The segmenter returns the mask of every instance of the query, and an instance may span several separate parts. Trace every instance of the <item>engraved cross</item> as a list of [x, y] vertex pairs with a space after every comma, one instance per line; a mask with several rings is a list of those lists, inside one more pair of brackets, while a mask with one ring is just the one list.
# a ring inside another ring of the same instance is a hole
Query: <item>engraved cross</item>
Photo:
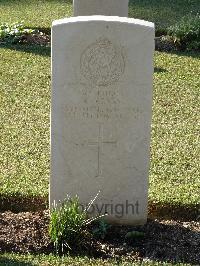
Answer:
[[106, 144], [112, 144], [116, 145], [117, 143], [117, 141], [115, 140], [105, 140], [104, 137], [103, 126], [101, 123], [99, 126], [98, 138], [97, 141], [89, 141], [88, 144], [90, 146], [97, 146], [98, 151], [98, 155], [96, 156], [98, 156], [97, 161], [98, 162], [97, 169], [97, 173], [96, 177], [100, 177], [102, 176], [101, 159], [101, 157], [100, 159], [103, 149], [103, 145]]

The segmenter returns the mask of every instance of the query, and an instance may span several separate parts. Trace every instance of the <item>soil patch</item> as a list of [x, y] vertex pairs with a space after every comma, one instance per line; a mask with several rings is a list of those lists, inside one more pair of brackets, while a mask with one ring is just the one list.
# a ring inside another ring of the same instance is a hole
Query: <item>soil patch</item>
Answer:
[[[129, 226], [112, 226], [109, 230], [104, 240], [92, 240], [90, 254], [95, 257], [99, 256], [105, 258], [116, 258], [120, 260], [120, 258], [124, 257], [129, 260], [140, 260], [140, 261], [149, 259], [164, 262], [183, 262], [198, 265], [200, 260], [200, 252], [199, 248], [200, 244], [200, 223], [193, 221], [187, 222], [171, 220], [148, 220], [146, 225], [137, 227]], [[29, 212], [13, 213], [9, 211], [8, 212], [0, 213], [0, 252], [38, 253], [49, 253], [54, 251], [52, 243], [51, 243], [48, 235], [49, 217], [49, 211], [45, 210], [46, 211], [34, 212]], [[127, 233], [136, 230], [144, 233], [144, 236], [139, 238], [134, 238], [128, 241], [125, 237]]]

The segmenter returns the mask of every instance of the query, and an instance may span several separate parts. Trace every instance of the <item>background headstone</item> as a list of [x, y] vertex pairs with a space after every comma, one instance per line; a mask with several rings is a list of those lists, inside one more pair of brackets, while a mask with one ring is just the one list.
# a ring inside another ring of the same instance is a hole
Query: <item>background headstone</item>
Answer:
[[73, 196], [78, 195], [82, 204], [87, 205], [100, 190], [100, 193], [90, 210], [92, 215], [108, 213], [107, 220], [112, 223], [127, 224], [142, 224], [146, 222], [147, 216], [147, 202], [151, 115], [152, 103], [152, 84], [154, 40], [154, 24], [139, 20], [115, 17], [93, 16], [91, 17], [77, 17], [54, 21], [52, 29], [52, 98], [51, 121], [51, 155], [50, 204], [64, 200], [68, 195]]
[[129, 0], [73, 0], [74, 17], [75, 16], [83, 16], [98, 15], [113, 16], [128, 17], [128, 4]]

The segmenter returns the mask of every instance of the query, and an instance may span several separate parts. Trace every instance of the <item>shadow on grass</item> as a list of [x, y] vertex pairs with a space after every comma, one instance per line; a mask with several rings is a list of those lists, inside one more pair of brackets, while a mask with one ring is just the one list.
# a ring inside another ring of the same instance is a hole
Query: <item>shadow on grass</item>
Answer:
[[16, 260], [15, 259], [11, 259], [7, 258], [4, 256], [5, 257], [0, 257], [0, 265], [4, 266], [8, 265], [6, 266], [32, 266], [33, 264], [29, 262]]
[[150, 201], [148, 207], [148, 214], [149, 218], [156, 219], [154, 218], [163, 219], [171, 219], [183, 221], [197, 221], [199, 218], [199, 212], [200, 210], [198, 205], [192, 204], [182, 204], [158, 203], [154, 203]]
[[22, 52], [35, 54], [37, 55], [50, 57], [51, 55], [51, 48], [46, 46], [35, 45], [21, 44], [10, 44], [6, 43], [8, 44], [0, 44], [0, 48], [13, 50]]
[[[158, 203], [154, 203], [150, 201], [148, 207], [148, 213], [149, 218], [170, 219], [178, 220], [183, 221], [193, 221], [198, 219], [199, 211], [199, 206], [190, 204], [186, 205], [182, 204]], [[44, 210], [48, 208], [48, 197], [25, 197], [19, 194], [14, 196], [6, 196], [0, 195], [0, 212], [9, 211], [16, 213], [29, 211], [33, 212], [36, 211], [40, 211]]]
[[[35, 54], [38, 55], [50, 57], [51, 55], [51, 47], [49, 46], [42, 46], [34, 44], [14, 44], [4, 43], [0, 43], [0, 48], [13, 50], [18, 51]], [[166, 52], [164, 53], [180, 56], [184, 56], [196, 58], [200, 58], [200, 51], [158, 51], [161, 52]], [[155, 67], [154, 70], [156, 73], [160, 73], [167, 72], [167, 70], [159, 67]]]
[[0, 212], [9, 211], [11, 211], [15, 213], [30, 211], [32, 212], [36, 211], [40, 211], [44, 210], [48, 208], [48, 198], [46, 197], [25, 197], [19, 194], [18, 195], [12, 196], [4, 196], [0, 195]]
[[198, 51], [175, 51], [165, 52], [170, 54], [174, 55], [172, 54], [179, 56], [185, 56], [195, 58], [200, 58], [200, 50]]
[[156, 73], [160, 73], [167, 72], [167, 70], [163, 68], [158, 67], [154, 67], [154, 72]]
[[188, 15], [190, 13], [194, 14], [198, 13], [199, 7], [199, 0], [187, 1], [189, 0], [175, 0], [177, 1], [172, 0], [168, 1], [164, 0], [156, 1], [158, 0], [129, 0], [129, 16], [150, 21], [155, 22], [156, 26], [156, 30], [161, 33], [166, 32], [166, 28], [174, 24], [178, 21], [184, 16]]

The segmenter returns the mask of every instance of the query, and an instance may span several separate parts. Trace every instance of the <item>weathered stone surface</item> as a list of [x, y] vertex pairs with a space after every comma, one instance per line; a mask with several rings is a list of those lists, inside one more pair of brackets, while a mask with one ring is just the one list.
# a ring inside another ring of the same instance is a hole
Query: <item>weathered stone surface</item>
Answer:
[[68, 195], [73, 196], [78, 195], [82, 204], [88, 204], [100, 190], [99, 195], [90, 210], [92, 215], [99, 213], [108, 213], [107, 220], [113, 223], [126, 224], [144, 224], [147, 217], [147, 201], [150, 137], [151, 114], [152, 104], [152, 85], [154, 38], [154, 23], [138, 20], [115, 17], [93, 16], [91, 17], [77, 17], [55, 21], [52, 28], [52, 98], [51, 121], [51, 167], [50, 202], [62, 200]]
[[74, 17], [75, 16], [83, 16], [98, 15], [113, 16], [128, 17], [128, 4], [129, 0], [73, 0]]

